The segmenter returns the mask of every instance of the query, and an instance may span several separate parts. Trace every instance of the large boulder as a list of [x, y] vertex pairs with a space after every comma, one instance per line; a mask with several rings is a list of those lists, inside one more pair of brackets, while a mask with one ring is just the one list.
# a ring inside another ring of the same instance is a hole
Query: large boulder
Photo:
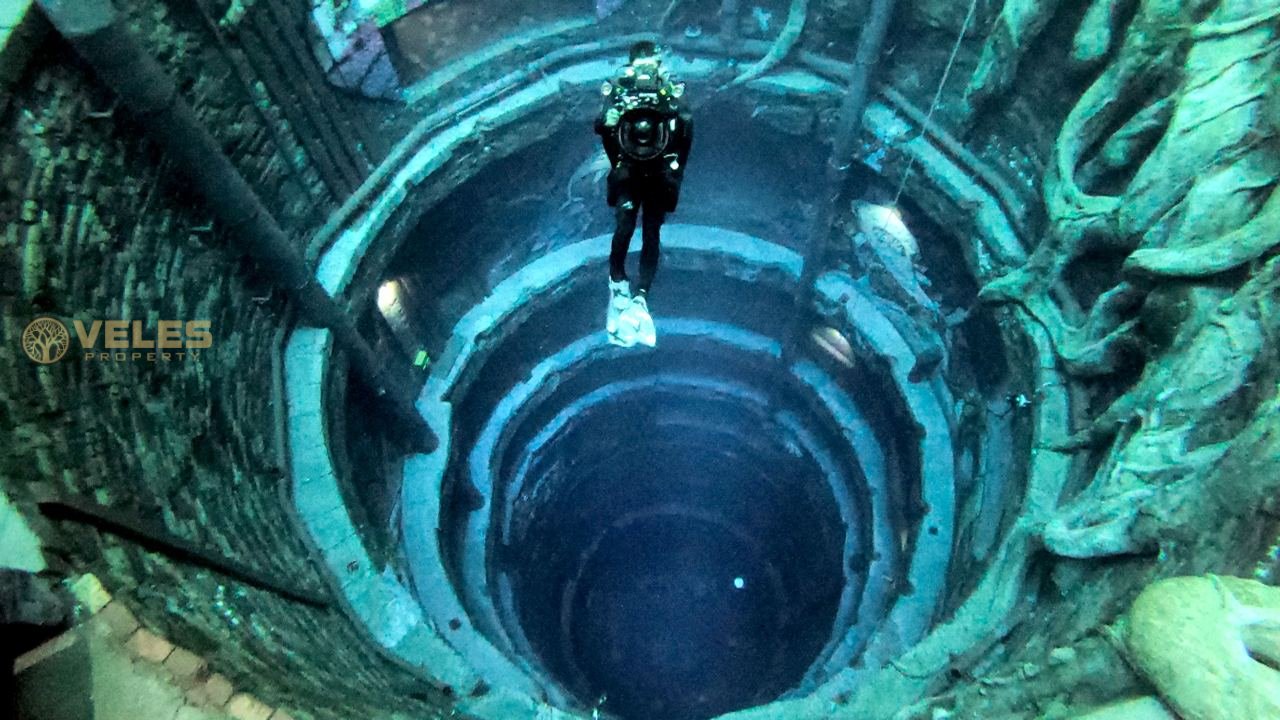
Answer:
[[1132, 662], [1184, 720], [1280, 720], [1280, 589], [1253, 580], [1209, 575], [1204, 577], [1179, 577], [1159, 581], [1146, 588], [1133, 603], [1124, 639]]

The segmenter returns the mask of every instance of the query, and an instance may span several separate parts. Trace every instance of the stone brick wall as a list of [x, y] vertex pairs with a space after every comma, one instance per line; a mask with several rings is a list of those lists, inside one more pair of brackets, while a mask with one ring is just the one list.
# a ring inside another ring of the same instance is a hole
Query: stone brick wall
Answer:
[[[148, 628], [208, 658], [213, 669], [273, 705], [302, 704], [318, 717], [431, 717], [444, 695], [375, 653], [337, 608], [312, 608], [153, 551], [86, 524], [39, 519], [33, 507], [36, 496], [67, 496], [126, 511], [206, 550], [246, 564], [290, 587], [328, 594], [283, 497], [278, 388], [280, 346], [288, 314], [282, 298], [256, 277], [250, 264], [227, 249], [230, 237], [184, 189], [175, 170], [146, 139], [144, 133], [57, 36], [49, 32], [0, 104], [0, 303], [3, 307], [0, 408], [0, 476], [17, 506], [35, 520], [55, 571], [91, 570]], [[182, 93], [285, 227], [299, 237], [351, 189], [328, 177], [325, 167], [346, 156], [349, 173], [359, 174], [367, 148], [333, 145], [353, 138], [335, 128], [320, 142], [302, 142], [281, 105], [247, 63], [240, 69], [198, 12], [200, 4], [131, 0], [125, 9], [144, 42], [177, 79]], [[196, 359], [103, 361], [81, 357], [77, 347], [58, 363], [40, 367], [22, 353], [18, 338], [29, 320], [44, 313], [70, 324], [112, 319], [140, 320], [153, 338], [158, 320], [210, 320], [214, 344]], [[319, 106], [328, 88], [300, 88], [301, 69], [290, 87]]]

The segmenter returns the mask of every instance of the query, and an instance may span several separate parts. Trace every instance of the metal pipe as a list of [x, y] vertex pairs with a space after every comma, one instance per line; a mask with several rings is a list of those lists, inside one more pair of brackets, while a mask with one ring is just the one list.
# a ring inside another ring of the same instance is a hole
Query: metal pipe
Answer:
[[869, 18], [860, 35], [858, 45], [850, 71], [849, 84], [840, 109], [829, 169], [835, 169], [843, 174], [849, 167], [857, 134], [868, 100], [872, 76], [880, 57], [895, 5], [895, 0], [872, 0], [869, 10]]
[[387, 406], [402, 424], [415, 448], [428, 451], [435, 448], [437, 439], [414, 405], [416, 393], [406, 367], [394, 370], [386, 359], [376, 354], [357, 329], [356, 321], [318, 284], [303, 254], [279, 225], [178, 92], [176, 84], [118, 19], [110, 0], [36, 0], [56, 28], [70, 42], [107, 84], [146, 126], [150, 137], [158, 141], [226, 229], [233, 243], [256, 261], [261, 271], [290, 296], [306, 323], [331, 330], [336, 346], [348, 356], [352, 370]]
[[312, 590], [231, 557], [227, 556], [175, 535], [160, 523], [149, 521], [123, 510], [77, 499], [58, 498], [42, 500], [37, 504], [42, 513], [51, 519], [69, 521], [91, 526], [130, 541], [148, 550], [162, 554], [187, 564], [209, 569], [244, 583], [294, 601], [322, 609], [330, 607], [332, 601], [325, 594]]
[[867, 23], [863, 27], [849, 74], [848, 86], [838, 112], [836, 131], [824, 175], [825, 194], [818, 199], [819, 204], [805, 250], [795, 317], [788, 349], [793, 349], [799, 338], [804, 337], [802, 321], [811, 306], [813, 286], [832, 225], [837, 214], [837, 202], [849, 169], [862, 118], [868, 103], [873, 72], [879, 60], [896, 0], [872, 0]]

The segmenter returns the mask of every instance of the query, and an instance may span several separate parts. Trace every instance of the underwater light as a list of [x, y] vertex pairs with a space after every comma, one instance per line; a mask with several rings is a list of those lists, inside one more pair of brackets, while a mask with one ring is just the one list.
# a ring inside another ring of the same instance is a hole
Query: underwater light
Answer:
[[850, 368], [854, 365], [853, 359], [854, 355], [850, 341], [839, 331], [831, 327], [820, 327], [814, 329], [810, 335], [815, 344], [843, 365]]
[[377, 299], [377, 305], [381, 313], [385, 316], [390, 316], [394, 314], [398, 314], [400, 310], [400, 302], [402, 291], [400, 281], [392, 279], [385, 282], [379, 287]]
[[898, 206], [889, 206], [860, 201], [855, 206], [861, 232], [868, 233], [878, 230], [890, 238], [908, 255], [915, 255], [918, 251], [918, 246], [914, 237], [903, 221], [902, 212]]

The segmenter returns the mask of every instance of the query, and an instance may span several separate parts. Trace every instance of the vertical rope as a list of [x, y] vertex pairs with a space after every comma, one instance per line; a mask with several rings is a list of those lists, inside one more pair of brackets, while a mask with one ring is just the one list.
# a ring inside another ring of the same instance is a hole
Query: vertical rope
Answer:
[[[958, 53], [959, 48], [971, 22], [976, 9], [977, 0], [971, 0], [964, 22], [953, 47], [936, 91], [923, 123], [917, 139], [923, 137], [929, 126]], [[897, 206], [905, 187], [906, 182], [914, 166], [916, 156], [912, 155], [902, 175], [893, 200], [893, 207]]]
[[868, 10], [867, 19], [860, 32], [844, 95], [839, 108], [831, 150], [823, 175], [823, 187], [817, 198], [815, 213], [804, 250], [799, 288], [795, 298], [795, 312], [783, 353], [789, 361], [805, 333], [803, 323], [813, 304], [814, 286], [837, 212], [837, 203], [844, 185], [868, 101], [872, 77], [882, 58], [882, 49], [896, 5], [896, 0], [871, 0]]

